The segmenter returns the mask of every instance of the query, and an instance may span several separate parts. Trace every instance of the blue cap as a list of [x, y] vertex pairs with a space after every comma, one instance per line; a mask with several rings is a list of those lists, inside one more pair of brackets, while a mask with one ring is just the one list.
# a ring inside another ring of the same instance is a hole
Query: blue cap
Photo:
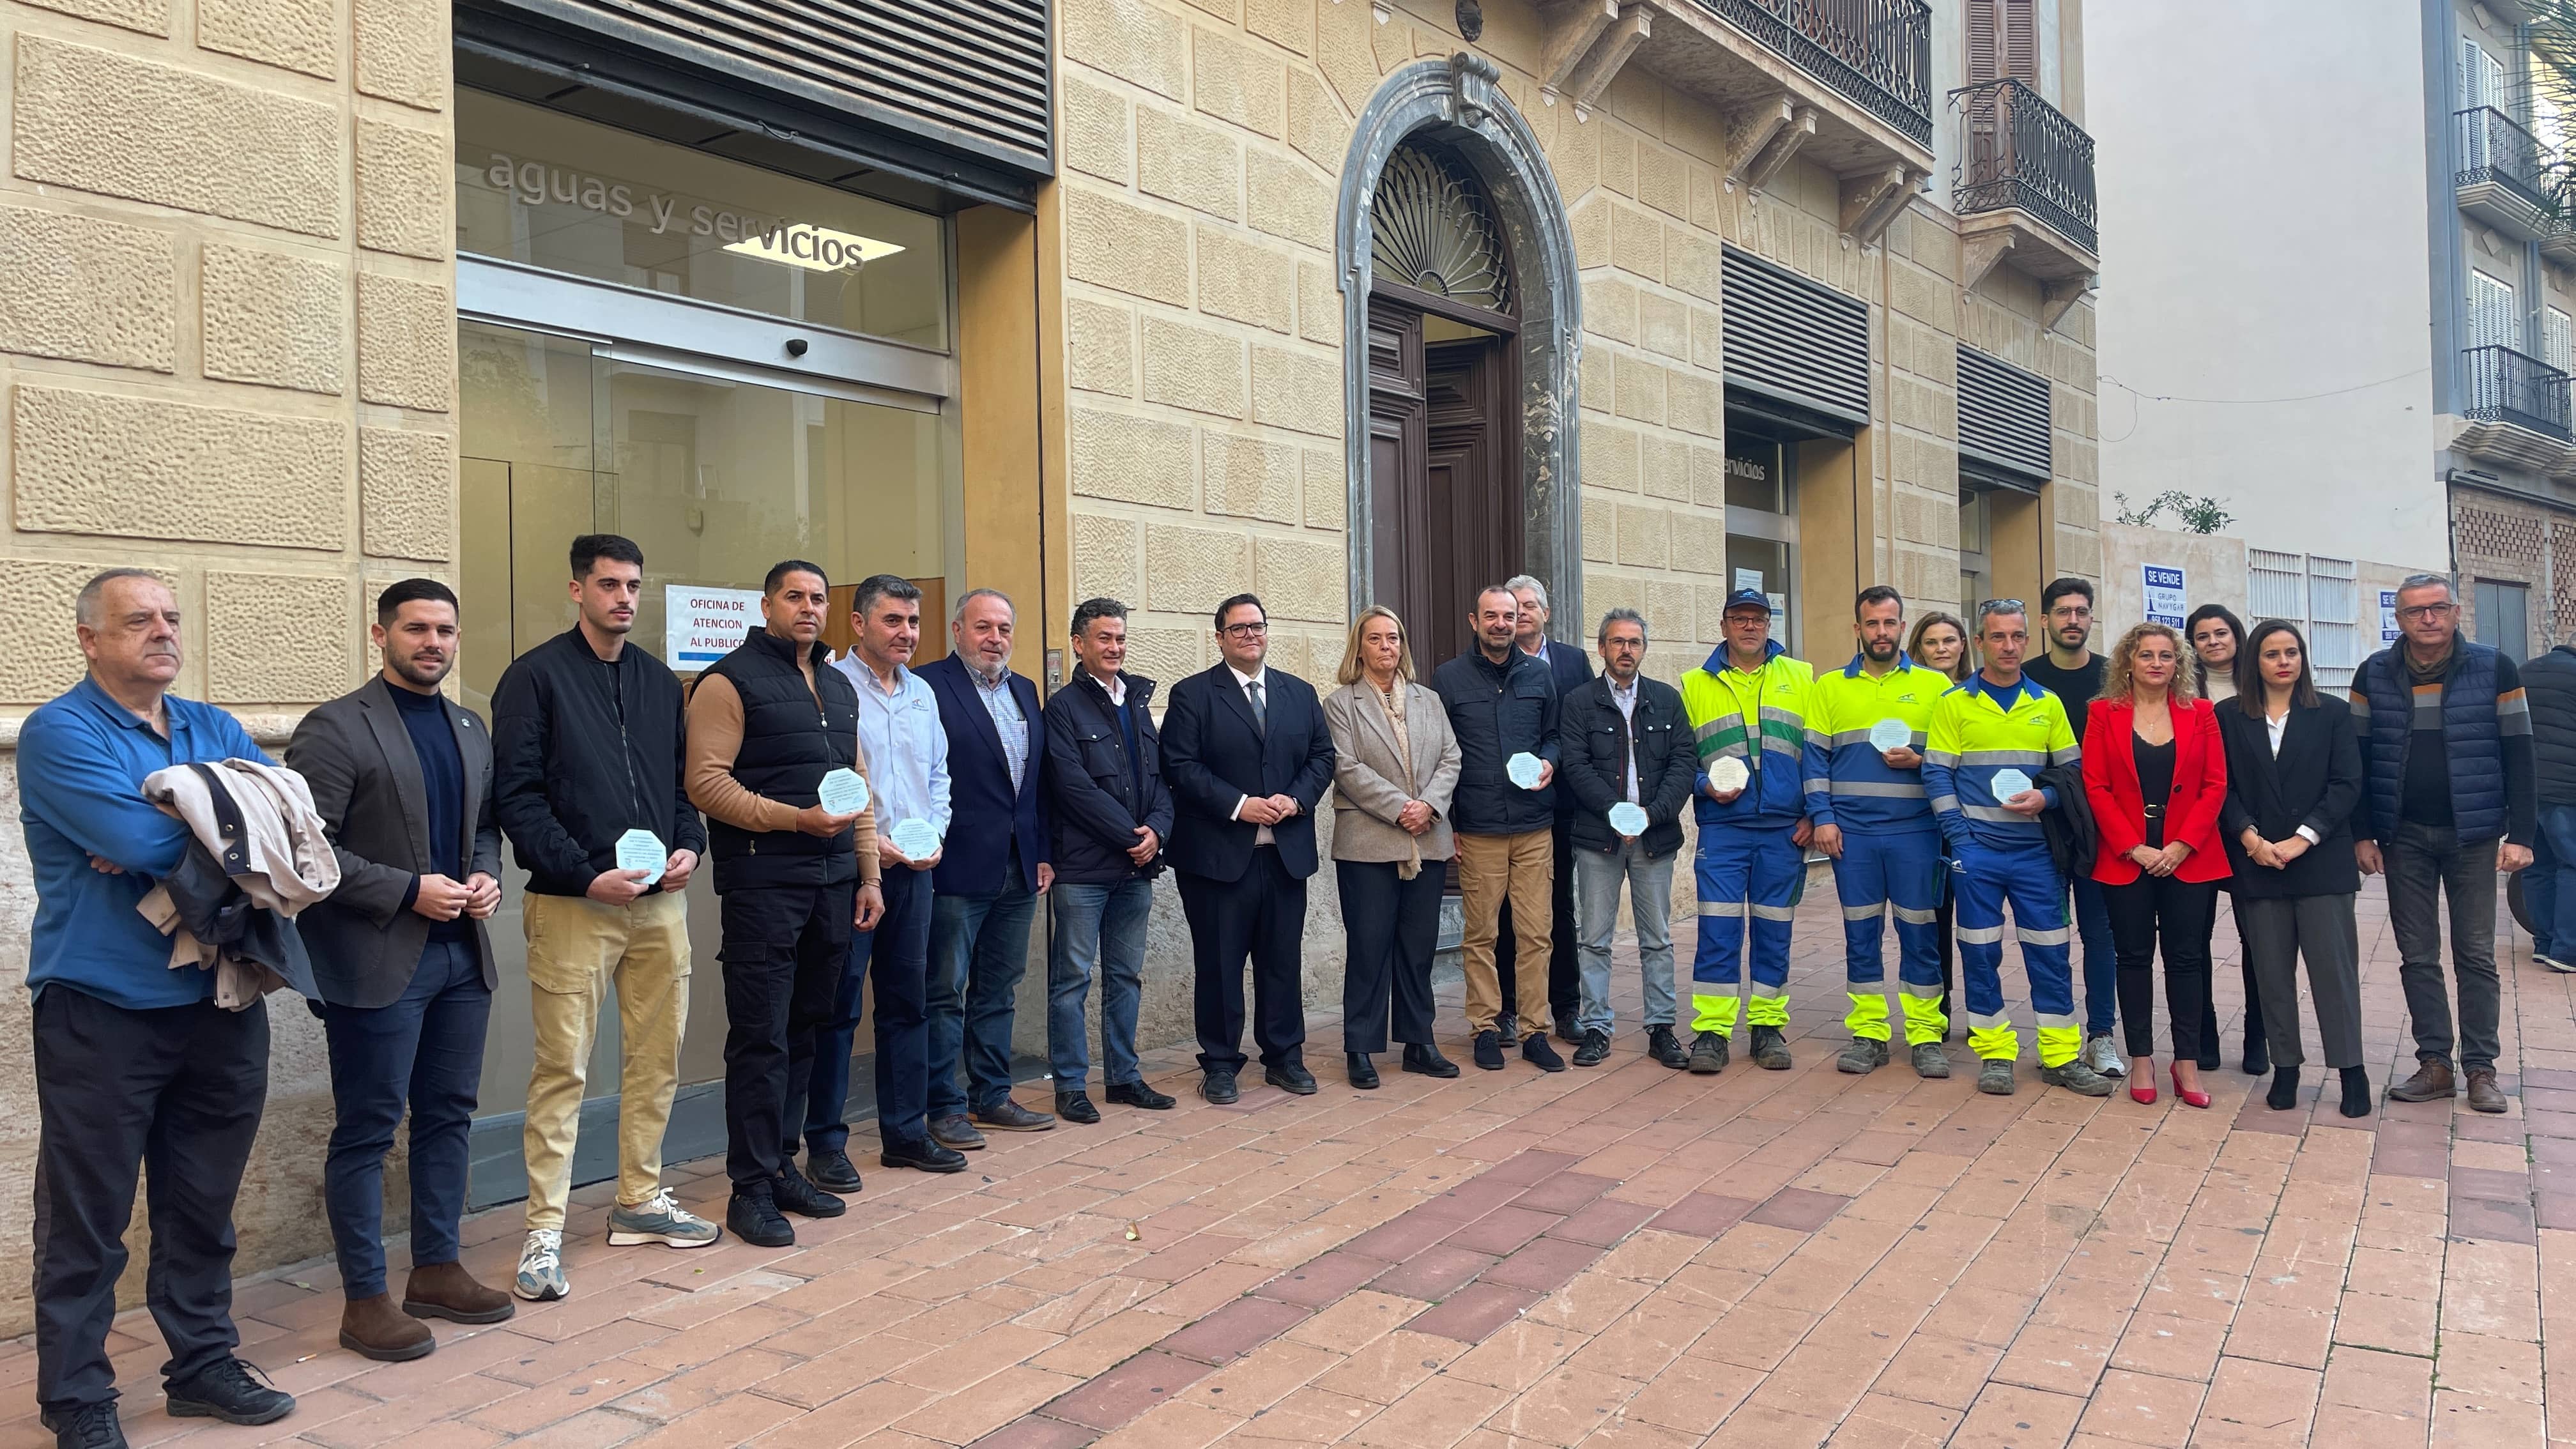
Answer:
[[1753, 607], [1762, 609], [1767, 616], [1773, 610], [1767, 593], [1757, 589], [1738, 589], [1728, 595], [1723, 611], [1731, 611], [1738, 607]]

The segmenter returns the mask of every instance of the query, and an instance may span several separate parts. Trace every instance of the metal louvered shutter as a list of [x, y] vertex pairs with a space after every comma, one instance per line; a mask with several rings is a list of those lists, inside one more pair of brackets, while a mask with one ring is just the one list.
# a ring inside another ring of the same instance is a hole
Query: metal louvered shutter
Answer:
[[1870, 392], [1868, 314], [1863, 302], [1730, 246], [1723, 253], [1723, 347], [1726, 384], [1802, 406], [1861, 426], [1870, 422]]
[[1052, 173], [1048, 0], [517, 0], [533, 12], [570, 18], [584, 9], [667, 56], [752, 81], [948, 148], [1042, 175]]
[[1961, 458], [2038, 483], [2046, 483], [2052, 475], [2052, 437], [2051, 388], [2046, 379], [1962, 344], [1958, 349], [1958, 439]]

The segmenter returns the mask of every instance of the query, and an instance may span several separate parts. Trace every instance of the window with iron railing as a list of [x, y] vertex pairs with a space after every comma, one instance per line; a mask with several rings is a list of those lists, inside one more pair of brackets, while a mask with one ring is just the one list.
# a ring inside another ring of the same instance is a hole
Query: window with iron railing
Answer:
[[2472, 421], [2507, 423], [2563, 441], [2571, 440], [2569, 374], [2508, 346], [2489, 345], [2467, 348], [2463, 355], [2467, 403], [2461, 414]]
[[2463, 187], [2491, 183], [2497, 184], [2536, 207], [2546, 207], [2543, 150], [2534, 135], [2503, 112], [2489, 105], [2459, 111], [2453, 119], [2458, 130], [2459, 169], [2455, 172], [2455, 185]]
[[2093, 138], [2023, 81], [2008, 77], [1972, 85], [1950, 94], [1961, 125], [1960, 158], [1953, 175], [1953, 206], [1962, 215], [2009, 207], [2024, 209], [2089, 253], [2098, 250]]

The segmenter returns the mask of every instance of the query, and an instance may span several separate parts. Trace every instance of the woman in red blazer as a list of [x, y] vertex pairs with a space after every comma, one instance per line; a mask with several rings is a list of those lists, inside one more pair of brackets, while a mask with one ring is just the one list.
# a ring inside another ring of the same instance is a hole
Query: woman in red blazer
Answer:
[[2203, 998], [2208, 989], [2211, 929], [2220, 882], [2232, 874], [2217, 828], [2226, 792], [2225, 751], [2211, 704], [2194, 697], [2182, 641], [2175, 630], [2152, 622], [2129, 629], [2109, 655], [2101, 696], [2091, 702], [2082, 764], [2099, 843], [2092, 877], [2103, 885], [2114, 937], [2120, 1010], [2130, 1055], [2132, 1099], [2152, 1103], [2152, 970], [2161, 933], [2176, 1094], [2191, 1106], [2210, 1105], [2198, 1078]]

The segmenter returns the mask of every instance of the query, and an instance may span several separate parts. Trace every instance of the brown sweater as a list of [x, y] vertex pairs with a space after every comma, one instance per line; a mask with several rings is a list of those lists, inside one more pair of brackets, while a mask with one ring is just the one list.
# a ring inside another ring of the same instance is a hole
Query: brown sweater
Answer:
[[[743, 716], [740, 698], [732, 683], [721, 675], [702, 674], [694, 685], [688, 707], [686, 790], [693, 804], [718, 821], [747, 831], [778, 832], [795, 830], [798, 808], [754, 793], [741, 785], [730, 773], [742, 740]], [[872, 806], [860, 812], [854, 826], [859, 877], [863, 884], [879, 884], [880, 862]], [[855, 769], [864, 779], [869, 775], [863, 747], [857, 747]], [[804, 666], [810, 687], [812, 680], [810, 664]]]

